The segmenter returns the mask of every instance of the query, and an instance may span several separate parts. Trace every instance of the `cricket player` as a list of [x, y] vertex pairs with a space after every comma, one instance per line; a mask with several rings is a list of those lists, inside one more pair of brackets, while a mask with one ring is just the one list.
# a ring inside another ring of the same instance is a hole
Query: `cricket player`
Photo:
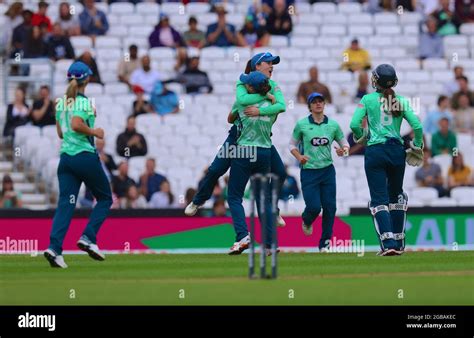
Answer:
[[77, 245], [80, 249], [88, 253], [91, 258], [101, 261], [106, 258], [100, 251], [96, 243], [97, 239], [97, 234], [108, 214], [113, 201], [109, 182], [101, 164], [95, 145], [94, 138], [104, 139], [104, 129], [94, 127], [96, 112], [90, 101], [84, 94], [85, 88], [89, 82], [89, 78], [92, 72], [86, 64], [77, 61], [72, 64], [68, 70], [67, 76], [69, 83], [65, 96], [66, 100], [61, 101], [57, 104], [56, 121], [57, 133], [62, 142], [60, 152], [60, 160], [57, 171], [59, 183], [59, 199], [53, 222], [50, 238], [50, 244], [44, 255], [52, 267], [68, 268], [62, 255], [62, 245], [73, 215], [78, 194], [82, 181], [91, 190], [97, 202], [92, 212], [88, 223]]
[[[242, 204], [243, 197], [246, 186], [251, 176], [258, 173], [267, 174], [271, 172], [272, 157], [271, 129], [279, 113], [277, 110], [273, 115], [259, 116], [248, 116], [244, 111], [248, 108], [237, 101], [233, 107], [232, 113], [238, 115], [242, 125], [240, 135], [236, 143], [240, 153], [251, 154], [255, 156], [245, 156], [232, 159], [230, 173], [228, 189], [228, 203], [231, 211], [236, 238], [235, 242], [229, 250], [228, 255], [239, 255], [250, 246], [250, 237], [245, 219], [245, 213]], [[262, 72], [254, 71], [247, 74], [242, 74], [240, 80], [246, 87], [249, 93], [254, 92], [265, 98], [266, 91], [270, 90], [268, 78]], [[267, 217], [264, 226], [266, 230], [265, 246], [266, 254], [270, 254], [273, 230], [272, 217]], [[265, 187], [265, 208], [266, 215], [271, 215], [271, 191], [270, 187]], [[258, 109], [272, 104], [268, 99], [263, 100], [255, 105]], [[260, 208], [259, 199], [256, 199], [259, 216], [264, 212]], [[261, 189], [257, 185], [257, 190]]]
[[[355, 142], [368, 145], [365, 152], [365, 171], [369, 187], [371, 200], [369, 206], [381, 248], [379, 255], [384, 256], [400, 255], [404, 252], [405, 244], [405, 227], [408, 198], [402, 187], [405, 169], [405, 161], [411, 166], [420, 166], [423, 161], [423, 134], [422, 125], [410, 106], [406, 98], [395, 94], [393, 89], [397, 84], [398, 80], [395, 69], [390, 65], [381, 63], [372, 73], [371, 82], [376, 92], [363, 96], [355, 112], [350, 125]], [[414, 139], [410, 143], [410, 148], [405, 151], [400, 133], [400, 128], [404, 118], [414, 130]], [[363, 117], [367, 117], [368, 125], [368, 130], [361, 128]]]
[[[277, 83], [270, 79], [273, 72], [273, 66], [280, 62], [280, 57], [268, 53], [258, 53], [249, 60], [246, 66], [245, 73], [248, 74], [252, 71], [259, 71], [269, 78], [270, 91], [264, 96], [257, 94], [248, 92], [246, 86], [241, 81], [237, 81], [236, 88], [236, 102], [243, 106], [247, 106], [243, 113], [250, 117], [274, 115], [286, 111], [286, 106], [285, 101], [282, 93]], [[216, 156], [209, 168], [193, 200], [185, 209], [185, 214], [189, 216], [195, 215], [200, 207], [211, 197], [214, 187], [221, 176], [225, 174], [230, 167], [232, 159]], [[286, 178], [286, 171], [282, 160], [273, 144], [271, 150], [272, 156], [271, 171], [279, 177], [279, 191]], [[228, 119], [229, 123], [233, 123], [228, 136], [223, 145], [224, 149], [229, 149], [229, 145], [235, 145], [239, 134], [240, 121], [237, 115], [231, 113], [231, 115]], [[258, 108], [253, 106], [262, 102], [269, 97], [273, 104]], [[277, 221], [277, 225], [282, 226], [286, 226], [283, 218], [278, 214]]]
[[322, 220], [322, 235], [318, 246], [320, 251], [328, 251], [332, 235], [336, 209], [336, 175], [331, 153], [331, 146], [334, 140], [340, 145], [335, 149], [338, 156], [348, 155], [349, 146], [338, 123], [324, 114], [325, 98], [321, 93], [313, 92], [307, 98], [307, 103], [310, 114], [299, 120], [294, 128], [289, 148], [293, 156], [297, 159], [301, 166], [300, 178], [303, 196], [306, 206], [302, 215], [303, 221], [302, 225], [303, 231], [308, 237], [313, 231], [312, 225], [320, 213], [322, 208], [323, 213]]

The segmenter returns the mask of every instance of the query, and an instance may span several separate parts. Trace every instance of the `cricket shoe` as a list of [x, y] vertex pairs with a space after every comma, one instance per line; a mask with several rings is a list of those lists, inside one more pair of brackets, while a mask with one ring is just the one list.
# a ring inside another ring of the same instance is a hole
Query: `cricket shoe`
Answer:
[[238, 242], [235, 242], [228, 252], [228, 255], [239, 255], [245, 250], [249, 248], [250, 242], [250, 235], [248, 235], [246, 236]]
[[194, 216], [197, 212], [200, 207], [201, 209], [201, 206], [199, 205], [197, 205], [192, 202], [186, 206], [185, 211], [184, 211], [186, 216]]
[[77, 247], [81, 250], [87, 252], [90, 257], [95, 260], [100, 261], [104, 261], [106, 256], [102, 253], [101, 253], [97, 245], [92, 243], [89, 241], [81, 237], [81, 238], [77, 243]]
[[280, 214], [278, 214], [276, 220], [276, 225], [279, 227], [284, 227], [286, 226], [286, 222], [285, 221]]
[[381, 251], [376, 255], [381, 256], [399, 256], [403, 253], [402, 252], [394, 249], [388, 249]]
[[44, 252], [44, 256], [48, 262], [49, 262], [51, 267], [56, 268], [66, 268], [68, 267], [64, 260], [63, 256], [61, 255], [57, 255], [52, 249], [48, 249]]
[[306, 225], [303, 221], [302, 226], [302, 228], [305, 235], [308, 236], [312, 235], [313, 231], [313, 229], [312, 224], [308, 225]]

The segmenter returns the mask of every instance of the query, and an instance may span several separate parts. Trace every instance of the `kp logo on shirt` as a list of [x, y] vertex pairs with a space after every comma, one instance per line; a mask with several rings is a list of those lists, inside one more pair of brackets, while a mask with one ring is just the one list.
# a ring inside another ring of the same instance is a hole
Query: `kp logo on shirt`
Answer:
[[325, 137], [316, 137], [310, 140], [312, 145], [317, 147], [320, 146], [324, 146], [329, 144], [329, 139]]

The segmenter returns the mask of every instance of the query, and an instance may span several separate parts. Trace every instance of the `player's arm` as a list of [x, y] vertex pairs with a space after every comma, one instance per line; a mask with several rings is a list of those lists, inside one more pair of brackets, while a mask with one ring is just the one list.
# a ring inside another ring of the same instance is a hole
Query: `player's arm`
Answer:
[[56, 128], [58, 136], [61, 139], [63, 139], [63, 135], [59, 121], [56, 121]]
[[267, 98], [266, 97], [259, 94], [249, 94], [244, 84], [240, 81], [237, 82], [236, 91], [236, 102], [241, 105], [246, 106], [256, 104], [265, 100]]
[[410, 106], [406, 103], [402, 105], [407, 108], [404, 112], [404, 117], [407, 121], [413, 130], [414, 132], [414, 137], [413, 144], [417, 147], [422, 147], [423, 145], [423, 129], [422, 124]]
[[280, 88], [275, 84], [274, 88], [272, 87], [273, 94], [276, 102], [270, 106], [264, 107], [259, 108], [259, 115], [264, 116], [269, 116], [278, 114], [282, 113], [286, 111], [286, 105], [284, 97], [282, 92]]
[[363, 97], [357, 107], [350, 123], [350, 127], [352, 131], [354, 136], [354, 141], [357, 143], [361, 143], [357, 141], [362, 141], [366, 133], [362, 127], [362, 122], [364, 118], [367, 114], [367, 110], [364, 101], [364, 97]]
[[294, 128], [292, 138], [290, 139], [289, 148], [291, 154], [297, 159], [299, 163], [303, 165], [306, 164], [309, 159], [309, 157], [301, 154], [297, 146], [301, 143], [302, 139], [302, 134], [298, 123]]
[[340, 156], [348, 156], [350, 147], [348, 143], [345, 138], [341, 128], [340, 127], [338, 123], [335, 132], [335, 139], [339, 146], [339, 148], [335, 147], [337, 155]]

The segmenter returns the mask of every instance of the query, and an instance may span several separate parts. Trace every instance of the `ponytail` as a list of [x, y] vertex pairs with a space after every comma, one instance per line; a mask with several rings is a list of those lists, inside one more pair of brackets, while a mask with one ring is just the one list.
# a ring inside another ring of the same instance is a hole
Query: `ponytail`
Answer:
[[76, 79], [71, 79], [67, 88], [66, 93], [66, 97], [69, 102], [70, 99], [75, 100], [78, 90], [78, 83]]
[[398, 117], [402, 116], [402, 111], [399, 100], [396, 97], [394, 90], [391, 88], [384, 88], [386, 89], [382, 89], [382, 93], [383, 97], [382, 102], [383, 105], [386, 105], [387, 109], [386, 110], [390, 112], [393, 116]]
[[252, 71], [251, 66], [251, 60], [248, 60], [248, 61], [245, 68], [244, 72], [245, 74], [249, 74]]

